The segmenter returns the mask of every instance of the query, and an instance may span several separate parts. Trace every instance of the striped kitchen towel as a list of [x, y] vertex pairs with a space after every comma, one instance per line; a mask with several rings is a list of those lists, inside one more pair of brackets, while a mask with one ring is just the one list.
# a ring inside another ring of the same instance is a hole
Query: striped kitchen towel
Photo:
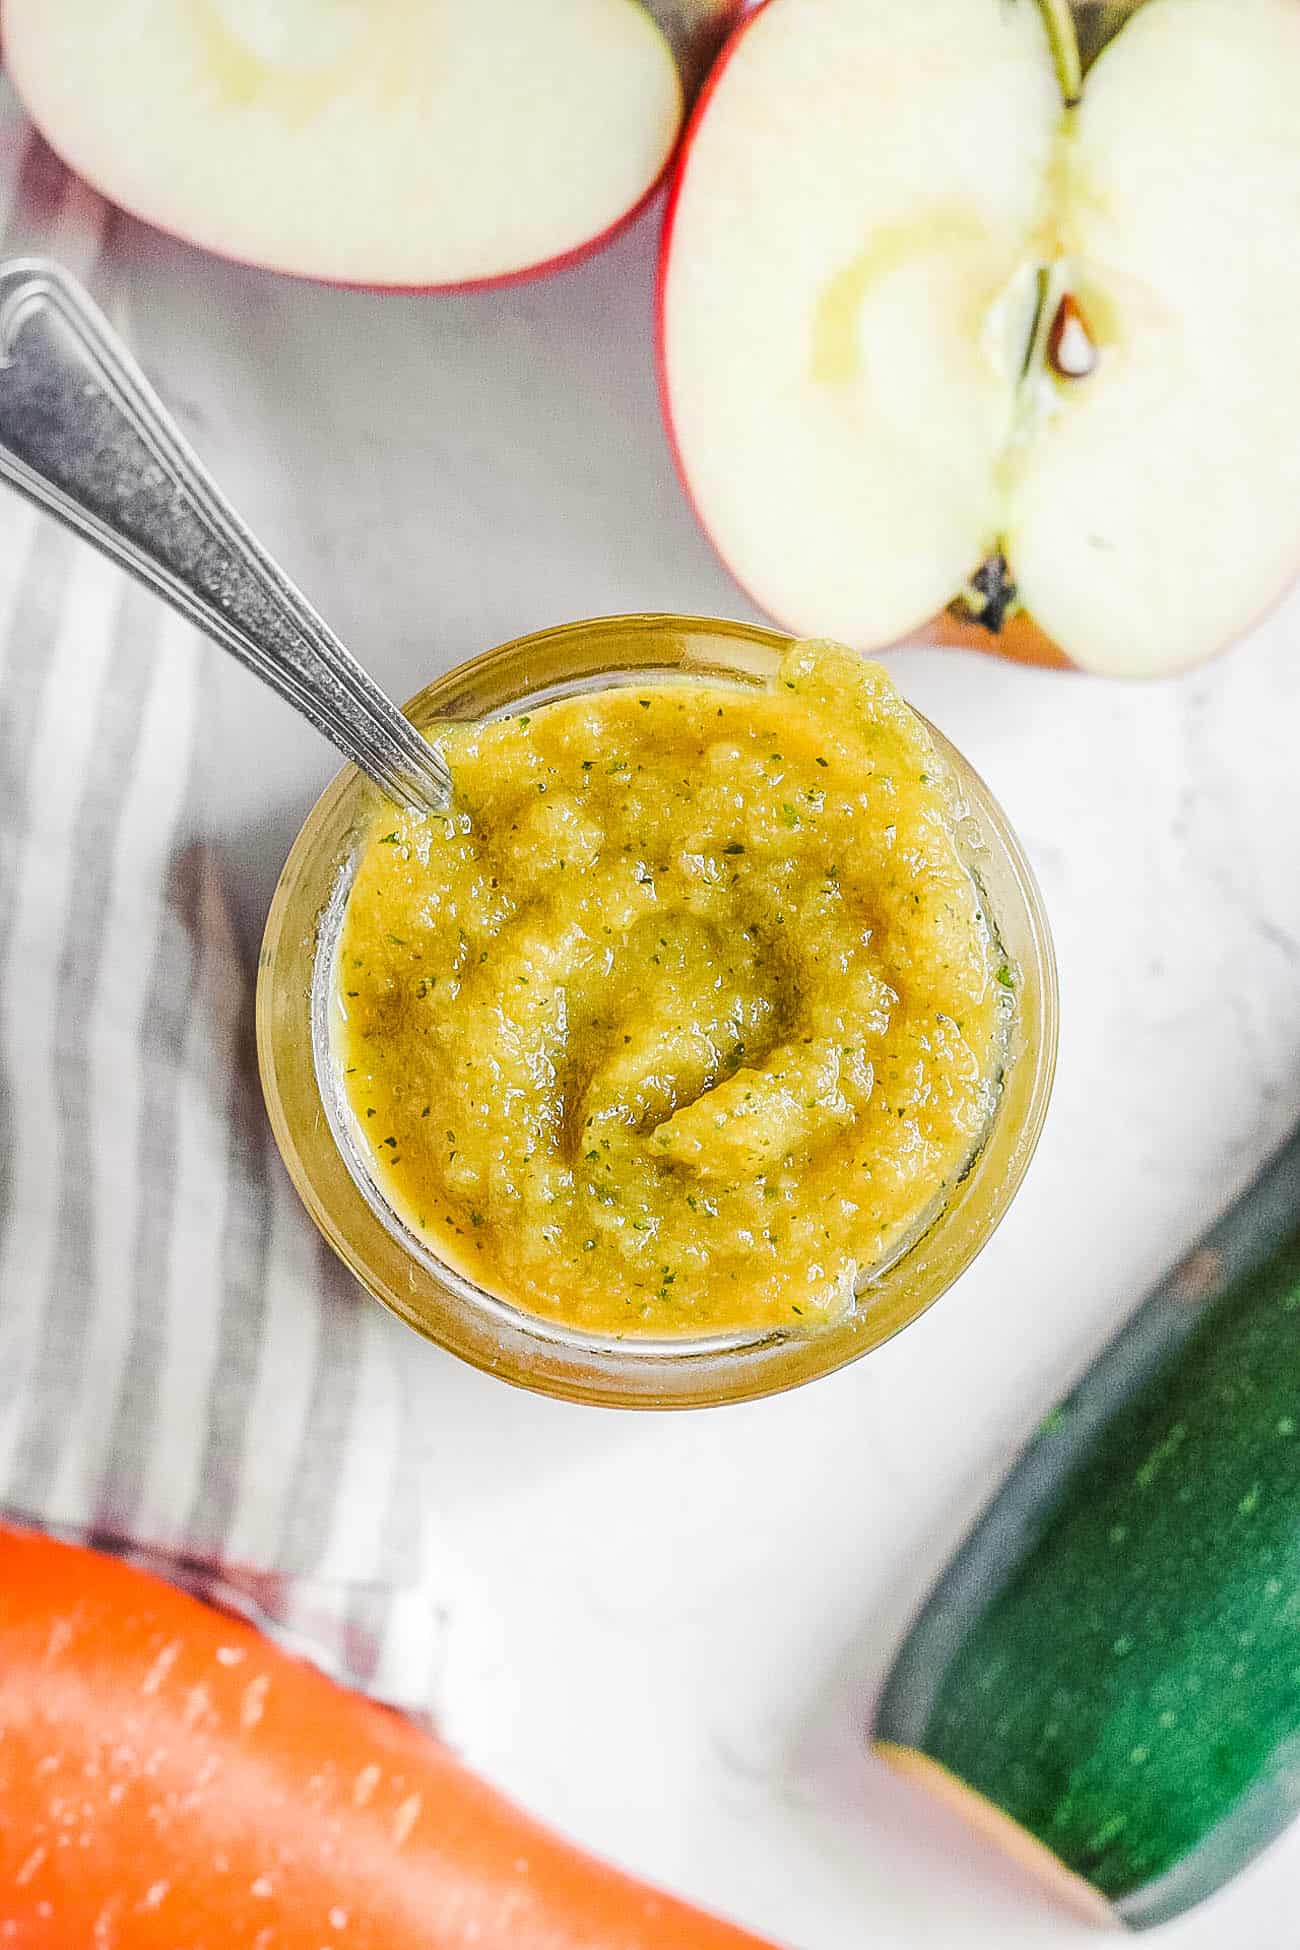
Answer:
[[[0, 489], [0, 1511], [11, 1519], [116, 1548], [262, 1621], [353, 1681], [411, 1707], [427, 1703], [439, 1628], [423, 1574], [421, 1346], [364, 1296], [317, 1238], [280, 1168], [261, 1108], [253, 1050], [251, 973], [242, 963], [203, 826], [205, 692], [215, 651], [95, 553]], [[42, 249], [86, 279], [128, 334], [131, 305], [148, 303], [115, 236], [112, 211], [61, 168], [6, 95], [0, 102], [0, 223], [5, 250]]]

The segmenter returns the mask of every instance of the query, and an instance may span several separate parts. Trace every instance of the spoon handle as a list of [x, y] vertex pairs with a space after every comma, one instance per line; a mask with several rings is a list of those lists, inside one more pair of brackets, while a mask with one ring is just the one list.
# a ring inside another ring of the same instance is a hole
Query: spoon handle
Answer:
[[142, 580], [289, 702], [393, 799], [426, 811], [446, 810], [452, 790], [445, 763], [363, 670], [225, 501], [114, 330], [78, 283], [51, 260], [20, 258], [0, 262], [0, 476]]

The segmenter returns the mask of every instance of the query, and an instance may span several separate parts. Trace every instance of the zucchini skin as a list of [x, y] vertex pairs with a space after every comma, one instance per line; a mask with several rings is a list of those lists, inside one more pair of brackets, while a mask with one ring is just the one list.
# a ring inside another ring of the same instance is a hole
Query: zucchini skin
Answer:
[[1262, 1850], [1300, 1809], [1300, 1130], [1198, 1247], [1164, 1279], [1032, 1441], [928, 1599], [892, 1669], [876, 1712], [874, 1739], [924, 1755], [1016, 1821], [1135, 1928], [1169, 1920], [1209, 1894]]

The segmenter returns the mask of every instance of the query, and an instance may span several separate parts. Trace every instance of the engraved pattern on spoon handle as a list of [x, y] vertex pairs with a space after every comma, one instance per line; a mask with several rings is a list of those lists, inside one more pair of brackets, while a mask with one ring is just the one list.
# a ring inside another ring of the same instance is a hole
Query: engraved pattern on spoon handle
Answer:
[[428, 811], [446, 810], [452, 786], [443, 760], [378, 688], [230, 508], [106, 319], [75, 280], [51, 260], [20, 258], [0, 262], [0, 477], [52, 513], [163, 597], [297, 709], [395, 800]]

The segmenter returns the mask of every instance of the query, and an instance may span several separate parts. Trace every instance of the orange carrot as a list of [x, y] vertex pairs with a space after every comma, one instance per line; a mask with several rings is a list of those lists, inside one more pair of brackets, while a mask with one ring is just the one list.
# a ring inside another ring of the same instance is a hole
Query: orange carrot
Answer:
[[757, 1939], [595, 1862], [532, 1821], [399, 1715], [340, 1687], [251, 1628], [110, 1557], [0, 1527], [0, 1943], [35, 1950], [491, 1950], [771, 1950]]

